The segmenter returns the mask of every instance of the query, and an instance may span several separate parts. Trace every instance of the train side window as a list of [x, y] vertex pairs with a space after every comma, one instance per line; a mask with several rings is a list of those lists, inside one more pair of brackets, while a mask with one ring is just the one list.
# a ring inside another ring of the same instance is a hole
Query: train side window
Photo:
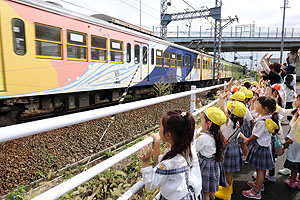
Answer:
[[12, 19], [13, 37], [14, 48], [14, 52], [18, 55], [24, 55], [26, 52], [26, 48], [25, 31], [25, 26], [23, 20], [17, 18], [13, 18], [15, 19]]
[[108, 39], [97, 36], [92, 35], [91, 38], [91, 59], [92, 61], [101, 62], [107, 62], [107, 40]]
[[143, 64], [146, 65], [148, 61], [148, 58], [147, 60], [148, 56], [148, 51], [146, 46], [143, 46]]
[[189, 67], [190, 68], [191, 67], [191, 63], [190, 56], [185, 56], [185, 61], [186, 59], [185, 66], [185, 67]]
[[173, 53], [171, 55], [171, 67], [176, 67], [176, 55], [177, 54]]
[[156, 65], [158, 66], [162, 66], [163, 64], [163, 51], [161, 50], [156, 50]]
[[164, 53], [164, 67], [169, 67], [170, 65], [170, 52], [166, 51]]
[[181, 67], [182, 65], [182, 55], [181, 54], [177, 54], [177, 67]]
[[198, 64], [197, 62], [198, 69], [201, 69], [201, 62], [200, 64], [201, 61], [202, 60], [198, 59]]
[[151, 51], [151, 65], [154, 65], [154, 48], [152, 48]]
[[112, 40], [110, 42], [110, 52], [111, 62], [114, 63], [123, 63], [123, 43], [122, 41]]
[[35, 23], [35, 36], [36, 56], [38, 58], [58, 59], [62, 59], [62, 40], [61, 35], [62, 37], [62, 32], [61, 28]]
[[129, 43], [127, 43], [127, 63], [130, 63], [131, 61], [131, 44]]
[[196, 68], [197, 68], [197, 58], [194, 58], [193, 67]]
[[134, 63], [136, 64], [140, 63], [140, 46], [136, 44], [135, 43], [134, 52]]
[[67, 30], [67, 58], [68, 60], [72, 60], [87, 61], [87, 49], [86, 34], [73, 31]]

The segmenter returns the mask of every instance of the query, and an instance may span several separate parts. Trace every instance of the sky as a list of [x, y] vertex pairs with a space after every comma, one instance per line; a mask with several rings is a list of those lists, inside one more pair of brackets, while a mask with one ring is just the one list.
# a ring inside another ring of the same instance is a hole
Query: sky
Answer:
[[[89, 15], [97, 13], [102, 13], [128, 22], [140, 26], [141, 21], [141, 26], [150, 30], [159, 31], [156, 27], [158, 27], [160, 22], [160, 0], [77, 0], [49, 0], [60, 4], [64, 7], [75, 11]], [[239, 23], [235, 22], [231, 25], [233, 27], [254, 24], [255, 27], [270, 27], [274, 30], [282, 27], [284, 0], [222, 0], [222, 19], [228, 19], [228, 16], [238, 16]], [[199, 10], [205, 8], [212, 8], [215, 4], [215, 0], [168, 0], [172, 6], [168, 6], [167, 13], [183, 12], [186, 10], [192, 11], [194, 9]], [[288, 8], [286, 10], [285, 27], [290, 30], [295, 27], [295, 32], [300, 33], [300, 14], [299, 10], [300, 6], [300, 0], [288, 0]], [[191, 21], [186, 20], [184, 21], [171, 22], [168, 26], [168, 31], [177, 30], [177, 25], [181, 31], [188, 32], [190, 23], [191, 24], [190, 31], [194, 32], [199, 30], [200, 26], [205, 27], [207, 31], [211, 26], [207, 19], [195, 19]], [[250, 60], [241, 59], [250, 55], [250, 52], [238, 52], [239, 61], [242, 62], [249, 63]], [[223, 53], [222, 56], [231, 61], [233, 60], [233, 53]], [[254, 58], [259, 58], [266, 52], [253, 52]], [[273, 52], [275, 57], [279, 57], [279, 52]], [[141, 19], [140, 16], [140, 1], [141, 3]]]

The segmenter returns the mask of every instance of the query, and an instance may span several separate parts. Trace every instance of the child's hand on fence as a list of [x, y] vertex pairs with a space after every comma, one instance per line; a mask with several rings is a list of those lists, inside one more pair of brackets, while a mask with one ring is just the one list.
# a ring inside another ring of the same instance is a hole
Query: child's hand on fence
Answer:
[[150, 135], [153, 139], [154, 143], [156, 142], [160, 142], [160, 138], [159, 134], [155, 133], [153, 133]]
[[142, 165], [143, 169], [145, 167], [151, 166], [150, 165], [149, 161], [153, 154], [154, 154], [154, 150], [153, 150], [151, 145], [146, 145], [141, 151], [141, 155], [138, 155], [138, 156], [142, 161]]

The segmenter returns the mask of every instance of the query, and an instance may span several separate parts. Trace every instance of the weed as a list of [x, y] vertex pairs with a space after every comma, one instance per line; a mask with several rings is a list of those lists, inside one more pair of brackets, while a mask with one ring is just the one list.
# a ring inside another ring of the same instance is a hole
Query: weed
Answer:
[[26, 192], [25, 187], [25, 185], [20, 185], [12, 192], [11, 192], [8, 198], [10, 200], [22, 200], [26, 197], [25, 192]]

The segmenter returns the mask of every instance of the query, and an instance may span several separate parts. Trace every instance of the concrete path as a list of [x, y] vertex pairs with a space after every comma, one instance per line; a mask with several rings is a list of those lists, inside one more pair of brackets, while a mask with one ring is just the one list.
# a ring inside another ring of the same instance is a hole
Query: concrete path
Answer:
[[[271, 183], [266, 180], [265, 185], [265, 190], [262, 194], [262, 200], [300, 200], [300, 190], [294, 189], [289, 188], [284, 182], [284, 180], [288, 178], [288, 176], [283, 176], [277, 173], [279, 169], [282, 169], [283, 167], [284, 162], [286, 158], [287, 150], [284, 155], [279, 157], [278, 158], [276, 163], [275, 164], [276, 174], [275, 176], [277, 179], [276, 183]], [[232, 200], [245, 200], [249, 198], [245, 198], [242, 194], [242, 191], [250, 189], [251, 188], [247, 185], [247, 181], [252, 180], [253, 180], [252, 175], [255, 170], [255, 169], [247, 165], [243, 165], [245, 166], [242, 168], [241, 172], [234, 174], [234, 180], [233, 185], [234, 191], [232, 195]], [[289, 131], [289, 126], [283, 126], [285, 134]]]

